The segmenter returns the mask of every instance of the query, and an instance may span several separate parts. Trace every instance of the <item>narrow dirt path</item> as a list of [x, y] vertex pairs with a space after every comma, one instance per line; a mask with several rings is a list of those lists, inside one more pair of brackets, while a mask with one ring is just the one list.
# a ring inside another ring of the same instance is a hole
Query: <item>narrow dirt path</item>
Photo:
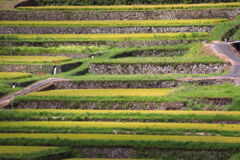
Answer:
[[238, 52], [232, 47], [230, 43], [220, 42], [213, 42], [213, 43], [209, 45], [209, 48], [212, 52], [214, 54], [218, 57], [222, 59], [226, 62], [231, 64], [231, 66], [230, 73], [223, 76], [204, 77], [200, 77], [184, 78], [180, 78], [177, 80], [184, 81], [188, 81], [201, 80], [205, 80], [224, 79], [240, 80], [240, 56]]
[[14, 6], [23, 1], [25, 0], [0, 0], [0, 7], [1, 11], [3, 8], [4, 10], [9, 9], [14, 9]]
[[216, 54], [221, 54], [218, 56], [222, 56], [225, 57], [224, 59], [230, 62], [232, 66], [231, 67], [231, 73], [228, 74], [223, 77], [240, 77], [240, 56], [229, 43], [221, 43], [220, 42], [212, 44], [212, 48], [218, 53]]
[[62, 81], [67, 81], [70, 79], [56, 78], [48, 78], [48, 79], [37, 82], [29, 86], [18, 92], [11, 95], [6, 96], [0, 99], [0, 108], [8, 105], [13, 101], [15, 97], [20, 95], [24, 95], [31, 92], [38, 91], [42, 89], [46, 88], [50, 86], [55, 82]]

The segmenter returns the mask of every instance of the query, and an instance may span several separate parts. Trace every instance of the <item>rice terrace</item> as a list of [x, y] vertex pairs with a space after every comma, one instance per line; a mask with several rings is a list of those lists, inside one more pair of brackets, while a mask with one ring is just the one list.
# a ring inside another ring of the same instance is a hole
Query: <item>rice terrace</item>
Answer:
[[0, 0], [0, 160], [142, 160], [240, 160], [240, 0]]

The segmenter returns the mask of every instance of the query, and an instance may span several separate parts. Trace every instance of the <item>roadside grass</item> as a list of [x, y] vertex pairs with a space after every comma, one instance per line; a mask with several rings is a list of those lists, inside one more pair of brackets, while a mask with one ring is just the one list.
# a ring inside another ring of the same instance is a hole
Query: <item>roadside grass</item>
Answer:
[[214, 3], [208, 4], [210, 3], [194, 4], [177, 4], [171, 5], [173, 4], [167, 5], [123, 5], [97, 6], [47, 6], [27, 7], [20, 7], [17, 9], [24, 10], [68, 10], [97, 10], [104, 11], [108, 10], [119, 11], [127, 11], [134, 10], [132, 11], [139, 10], [167, 10], [186, 9], [198, 9], [217, 8], [235, 8], [240, 6], [240, 3], [236, 2], [237, 3]]
[[238, 41], [240, 40], [240, 26], [239, 29], [233, 36], [233, 40]]
[[208, 39], [208, 33], [204, 32], [187, 32], [185, 33], [143, 33], [123, 34], [10, 34], [12, 35], [4, 34], [0, 34], [0, 40], [6, 40], [27, 41], [133, 41], [135, 40], [140, 41], [161, 40], [181, 40], [188, 39], [186, 40], [204, 39]]
[[184, 26], [210, 26], [215, 25], [222, 22], [229, 21], [226, 19], [183, 19], [179, 20], [130, 20], [122, 21], [118, 20], [112, 21], [0, 21], [0, 26], [24, 26], [45, 27], [130, 27], [132, 26], [145, 27], [152, 26], [150, 27], [159, 26], [165, 27]]
[[[240, 15], [239, 15], [235, 17], [234, 20], [226, 22], [221, 23], [215, 26], [209, 36], [209, 41], [219, 40], [223, 40], [227, 39], [227, 40], [231, 39], [231, 38], [240, 28]], [[235, 40], [237, 40], [236, 38], [235, 36]]]
[[8, 94], [17, 92], [17, 91], [21, 90], [21, 87], [11, 88], [11, 86], [5, 81], [7, 80], [0, 80], [0, 87], [1, 91], [0, 89], [0, 95], [3, 96]]

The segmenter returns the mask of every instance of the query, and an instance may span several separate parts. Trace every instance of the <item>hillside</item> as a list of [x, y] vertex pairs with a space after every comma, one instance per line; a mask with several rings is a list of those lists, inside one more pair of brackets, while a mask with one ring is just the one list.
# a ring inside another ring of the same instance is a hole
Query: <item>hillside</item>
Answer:
[[215, 0], [208, 1], [188, 0], [175, 1], [149, 0], [114, 0], [70, 1], [60, 0], [56, 1], [36, 0], [36, 6], [20, 6], [16, 8], [0, 8], [0, 121], [0, 159], [9, 160], [57, 160], [61, 159], [70, 160], [88, 160], [92, 159], [107, 160], [127, 159], [131, 160], [152, 159], [167, 160], [240, 160], [240, 154], [240, 49], [240, 4], [239, 0], [231, 1]]

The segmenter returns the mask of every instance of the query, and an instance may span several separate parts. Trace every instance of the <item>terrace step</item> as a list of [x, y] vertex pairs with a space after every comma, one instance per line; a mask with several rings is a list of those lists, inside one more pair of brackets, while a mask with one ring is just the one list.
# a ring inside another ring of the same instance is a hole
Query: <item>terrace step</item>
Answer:
[[184, 19], [203, 19], [226, 18], [231, 19], [238, 14], [239, 8], [236, 9], [213, 9], [191, 10], [173, 10], [167, 11], [169, 10], [155, 11], [0, 11], [0, 16], [1, 14], [0, 20], [10, 20], [17, 21], [15, 20], [38, 21], [52, 21], [71, 20], [75, 21], [88, 20], [161, 20]]
[[190, 64], [186, 63], [148, 63], [144, 62], [134, 63], [130, 63], [124, 62], [126, 63], [100, 63], [90, 64], [89, 69], [89, 73], [97, 74], [99, 75], [110, 74], [114, 75], [121, 74], [171, 74], [175, 73], [186, 74], [202, 74], [219, 73], [223, 72], [225, 68], [227, 65], [226, 64], [216, 63], [210, 63], [206, 64], [202, 63], [195, 63]]
[[29, 120], [38, 121], [82, 121], [108, 121], [131, 122], [172, 122], [181, 123], [179, 122], [186, 123], [207, 123], [230, 124], [240, 124], [240, 112], [236, 111], [182, 111], [164, 110], [166, 111], [160, 110], [91, 110], [69, 109], [18, 109], [14, 110], [2, 110], [0, 113], [2, 120], [15, 121], [31, 121]]
[[207, 40], [168, 40], [148, 41], [103, 41], [42, 41], [38, 42], [30, 41], [5, 41], [7, 40], [1, 41], [0, 39], [0, 46], [11, 47], [16, 46], [14, 47], [21, 46], [26, 46], [45, 47], [50, 47], [67, 46], [71, 45], [82, 46], [103, 46], [103, 45], [120, 48], [139, 47], [159, 46], [164, 45], [170, 45], [189, 44], [201, 42], [205, 42]]
[[142, 135], [142, 134], [149, 135], [188, 135], [203, 136], [218, 135], [218, 136], [222, 135], [235, 136], [240, 137], [240, 124], [224, 124], [226, 125], [218, 124], [214, 124], [192, 123], [163, 123], [129, 122], [99, 122], [91, 121], [93, 122], [84, 121], [80, 122], [76, 121], [28, 121], [24, 122], [12, 121], [1, 121], [0, 128], [2, 133], [14, 131], [18, 133], [57, 133], [55, 132], [62, 133], [99, 133], [120, 134], [124, 134], [129, 135], [127, 134]]
[[182, 32], [180, 33], [187, 32], [211, 32], [211, 31], [213, 27], [209, 26], [193, 26], [173, 27], [88, 27], [90, 28], [82, 27], [32, 27], [24, 26], [26, 27], [18, 26], [0, 26], [0, 34], [103, 34], [110, 33], [108, 34], [121, 33], [169, 33], [167, 32], [175, 33]]

